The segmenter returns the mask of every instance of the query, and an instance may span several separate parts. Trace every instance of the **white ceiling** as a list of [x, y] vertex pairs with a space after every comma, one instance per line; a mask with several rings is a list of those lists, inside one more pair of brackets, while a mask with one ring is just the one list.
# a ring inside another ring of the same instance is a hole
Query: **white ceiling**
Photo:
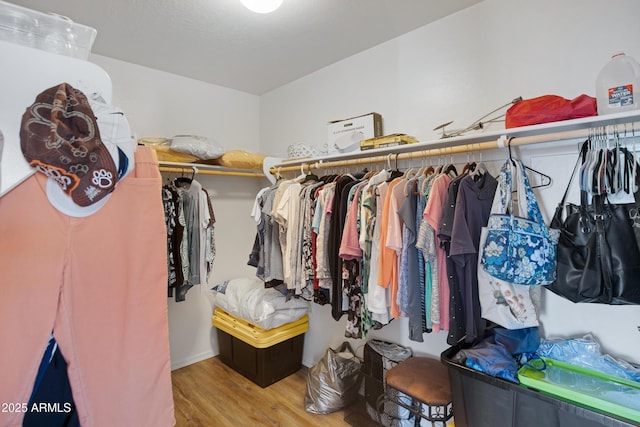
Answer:
[[278, 11], [264, 15], [250, 12], [236, 0], [13, 0], [12, 3], [42, 12], [52, 12], [66, 16], [78, 23], [95, 28], [99, 32], [91, 52], [98, 54], [258, 95], [262, 94], [326, 66], [477, 3], [482, 0], [285, 0]]

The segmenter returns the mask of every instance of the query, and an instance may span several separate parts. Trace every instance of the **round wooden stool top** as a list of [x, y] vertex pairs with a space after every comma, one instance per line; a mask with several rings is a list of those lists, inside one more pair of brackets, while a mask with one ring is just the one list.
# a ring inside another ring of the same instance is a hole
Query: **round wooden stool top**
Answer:
[[390, 369], [386, 374], [387, 385], [426, 404], [433, 405], [446, 405], [452, 401], [452, 396], [449, 379], [448, 368], [440, 362], [440, 360], [427, 357], [411, 357]]

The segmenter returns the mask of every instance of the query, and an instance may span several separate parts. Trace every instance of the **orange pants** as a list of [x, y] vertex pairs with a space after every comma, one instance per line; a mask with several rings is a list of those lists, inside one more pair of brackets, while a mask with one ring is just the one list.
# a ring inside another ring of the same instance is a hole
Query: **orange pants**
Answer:
[[161, 181], [155, 152], [145, 147], [137, 147], [135, 170], [120, 182], [108, 201], [96, 214], [83, 218], [66, 216], [55, 209], [48, 201], [45, 191], [46, 176], [36, 173], [0, 199], [0, 406], [0, 426], [22, 426], [22, 405], [28, 403], [42, 355], [52, 331], [68, 364], [68, 374], [74, 399], [82, 427], [162, 427], [175, 425], [170, 372], [166, 289], [167, 283], [166, 234], [161, 195]]

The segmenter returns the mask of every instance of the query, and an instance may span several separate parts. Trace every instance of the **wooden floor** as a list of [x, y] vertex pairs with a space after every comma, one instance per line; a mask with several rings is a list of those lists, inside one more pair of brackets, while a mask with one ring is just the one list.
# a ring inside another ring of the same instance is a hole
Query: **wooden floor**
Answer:
[[344, 421], [345, 410], [325, 415], [317, 415], [306, 412], [304, 408], [304, 398], [306, 387], [306, 373], [304, 369], [265, 388], [260, 387], [225, 365], [216, 357], [173, 371], [172, 376], [176, 423], [176, 427], [214, 427], [277, 426], [290, 427], [311, 426], [333, 427], [348, 426], [367, 427], [373, 425], [360, 411], [355, 416], [353, 407], [346, 410], [350, 423]]

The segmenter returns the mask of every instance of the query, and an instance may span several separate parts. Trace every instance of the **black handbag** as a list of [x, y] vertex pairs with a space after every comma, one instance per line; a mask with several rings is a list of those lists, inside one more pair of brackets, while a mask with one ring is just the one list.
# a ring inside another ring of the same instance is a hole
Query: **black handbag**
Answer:
[[[546, 288], [574, 302], [585, 302], [617, 305], [622, 304], [640, 304], [640, 250], [634, 234], [633, 221], [629, 214], [636, 204], [618, 205], [609, 203], [604, 195], [593, 195], [590, 205], [585, 191], [581, 191], [581, 205], [566, 204], [566, 219], [562, 219], [565, 202], [572, 180], [580, 160], [579, 158], [566, 191], [554, 214], [550, 227], [560, 229], [560, 236], [557, 249], [557, 262], [556, 281]], [[586, 150], [584, 146], [580, 157], [583, 161]]]

